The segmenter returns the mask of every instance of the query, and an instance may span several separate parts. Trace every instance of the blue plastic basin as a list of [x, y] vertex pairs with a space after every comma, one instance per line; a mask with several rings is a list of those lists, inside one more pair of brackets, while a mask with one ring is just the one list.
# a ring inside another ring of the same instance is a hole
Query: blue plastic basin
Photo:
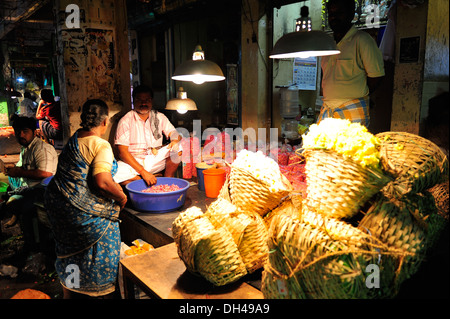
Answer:
[[163, 213], [173, 211], [184, 205], [186, 197], [186, 193], [191, 183], [183, 179], [166, 177], [158, 177], [156, 185], [170, 185], [174, 184], [181, 188], [176, 191], [161, 193], [148, 193], [141, 191], [150, 187], [142, 180], [133, 181], [125, 186], [128, 191], [132, 206], [137, 210], [158, 213]]

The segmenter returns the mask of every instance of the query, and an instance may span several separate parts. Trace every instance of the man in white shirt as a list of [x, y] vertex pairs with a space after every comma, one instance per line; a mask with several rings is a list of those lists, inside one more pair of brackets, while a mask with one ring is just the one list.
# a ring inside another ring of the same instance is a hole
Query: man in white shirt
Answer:
[[353, 122], [357, 122], [368, 127], [370, 122], [369, 105], [369, 96], [378, 86], [385, 74], [382, 54], [376, 43], [368, 33], [356, 29], [352, 24], [355, 11], [355, 0], [329, 0], [327, 3], [328, 21], [338, 48], [342, 52], [337, 55], [322, 57], [321, 64], [323, 72], [322, 84], [323, 94], [323, 106], [318, 118], [318, 122], [328, 117], [348, 119]]
[[[133, 101], [134, 109], [126, 113], [120, 120], [118, 124], [114, 142], [119, 156], [117, 173], [114, 177], [115, 181], [123, 186], [132, 181], [142, 179], [149, 185], [156, 184], [156, 174], [164, 170], [164, 177], [173, 177], [179, 165], [180, 161], [179, 143], [181, 137], [169, 120], [164, 114], [152, 109], [153, 91], [147, 86], [141, 85], [133, 89]], [[163, 134], [171, 141], [169, 145], [163, 147]]]

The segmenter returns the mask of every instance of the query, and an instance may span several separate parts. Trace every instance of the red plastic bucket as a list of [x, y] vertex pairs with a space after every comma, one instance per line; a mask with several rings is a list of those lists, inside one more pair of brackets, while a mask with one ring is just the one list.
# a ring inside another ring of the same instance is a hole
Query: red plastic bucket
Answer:
[[203, 171], [204, 182], [205, 186], [205, 195], [210, 198], [217, 198], [223, 185], [224, 185], [226, 178], [226, 174], [225, 170], [221, 169], [216, 169], [210, 168], [212, 169], [207, 169]]

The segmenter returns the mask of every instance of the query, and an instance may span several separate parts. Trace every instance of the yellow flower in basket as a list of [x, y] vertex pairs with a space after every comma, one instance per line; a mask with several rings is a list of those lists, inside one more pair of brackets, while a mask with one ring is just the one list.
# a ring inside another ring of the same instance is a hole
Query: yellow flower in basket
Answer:
[[380, 145], [379, 139], [369, 132], [366, 127], [358, 123], [352, 123], [348, 120], [342, 119], [327, 118], [319, 123], [311, 125], [308, 134], [302, 136], [304, 149], [324, 149], [334, 151], [346, 158], [353, 160], [363, 166], [378, 167], [380, 163], [380, 155], [378, 149]]
[[381, 142], [363, 126], [358, 123], [352, 123], [348, 120], [329, 118], [310, 126], [310, 132], [303, 136], [303, 154], [306, 160], [305, 170], [307, 185], [307, 193], [305, 204], [320, 213], [332, 218], [349, 218], [356, 214], [364, 203], [391, 180], [383, 174], [381, 169], [379, 147]]

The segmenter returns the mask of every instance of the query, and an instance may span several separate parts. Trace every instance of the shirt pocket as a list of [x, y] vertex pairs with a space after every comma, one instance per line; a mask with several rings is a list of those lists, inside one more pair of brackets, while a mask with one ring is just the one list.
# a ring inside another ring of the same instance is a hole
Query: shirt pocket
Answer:
[[347, 80], [352, 78], [353, 76], [353, 66], [354, 68], [353, 60], [349, 59], [338, 59], [336, 64], [335, 75], [336, 80]]

